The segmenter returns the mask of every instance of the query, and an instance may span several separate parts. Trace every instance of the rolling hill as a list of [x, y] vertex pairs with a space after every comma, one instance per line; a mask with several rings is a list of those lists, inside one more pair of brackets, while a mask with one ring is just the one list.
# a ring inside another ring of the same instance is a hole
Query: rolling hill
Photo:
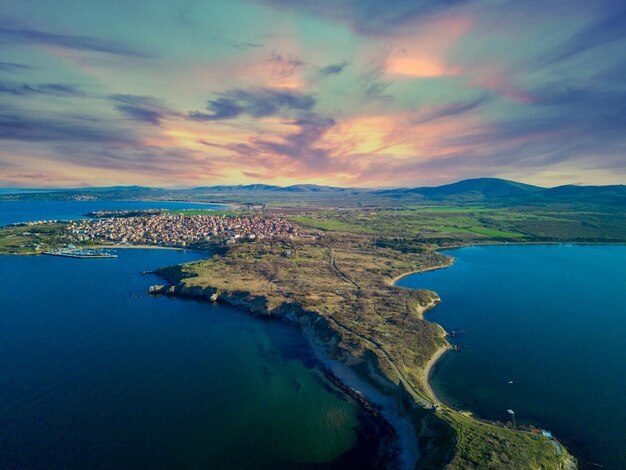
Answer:
[[626, 206], [626, 185], [596, 186], [566, 185], [550, 188], [546, 188], [498, 178], [475, 178], [439, 186], [387, 189], [347, 188], [309, 184], [298, 184], [284, 187], [264, 184], [205, 186], [179, 190], [136, 186], [121, 186], [96, 188], [40, 190], [37, 194], [15, 191], [0, 192], [0, 199], [24, 199], [28, 198], [47, 199], [62, 199], [84, 194], [103, 199], [147, 198], [195, 200], [260, 200], [287, 201], [296, 197], [302, 201], [313, 200], [335, 205], [339, 198], [349, 198], [353, 203], [388, 204], [393, 201], [410, 203], [427, 202], [447, 204], [481, 203], [503, 205], [537, 204], [548, 203], [583, 203]]

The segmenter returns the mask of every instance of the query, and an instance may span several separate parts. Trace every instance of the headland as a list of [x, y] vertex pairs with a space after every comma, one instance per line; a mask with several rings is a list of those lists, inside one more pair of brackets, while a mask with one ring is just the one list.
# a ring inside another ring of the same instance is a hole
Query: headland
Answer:
[[[361, 382], [354, 388], [368, 390], [368, 399], [375, 404], [377, 395], [387, 397], [394, 405], [386, 409], [386, 418], [393, 416], [410, 423], [415, 435], [413, 456], [419, 456], [421, 466], [435, 468], [467, 468], [484, 461], [497, 468], [568, 468], [573, 464], [567, 451], [557, 455], [552, 444], [510, 427], [484, 422], [438, 402], [427, 381], [431, 367], [448, 347], [443, 328], [423, 318], [424, 313], [438, 303], [439, 297], [433, 291], [405, 289], [394, 285], [399, 278], [411, 273], [447, 267], [453, 260], [437, 251], [449, 247], [496, 243], [617, 243], [626, 241], [626, 225], [620, 225], [620, 208], [594, 207], [591, 217], [588, 205], [516, 207], [505, 204], [447, 204], [439, 202], [422, 206], [393, 201], [394, 207], [362, 201], [363, 207], [357, 207], [353, 199], [346, 200], [347, 207], [323, 205], [303, 205], [303, 195], [292, 205], [278, 205], [272, 201], [256, 199], [260, 207], [212, 221], [162, 216], [159, 223], [177, 223], [177, 239], [154, 240], [142, 229], [153, 226], [151, 221], [133, 220], [142, 215], [119, 220], [93, 221], [93, 226], [60, 222], [0, 228], [0, 251], [15, 253], [38, 252], [73, 242], [80, 246], [113, 246], [125, 241], [127, 230], [137, 231], [131, 243], [183, 248], [204, 249], [210, 249], [210, 259], [158, 271], [167, 281], [164, 293], [229, 303], [264, 318], [282, 318], [298, 323], [330, 364], [339, 365], [350, 374], [336, 374], [345, 384], [356, 376]], [[254, 221], [268, 230], [256, 237]], [[194, 240], [185, 239], [187, 226], [192, 227]], [[237, 232], [241, 220], [253, 222], [243, 224], [245, 232]]]

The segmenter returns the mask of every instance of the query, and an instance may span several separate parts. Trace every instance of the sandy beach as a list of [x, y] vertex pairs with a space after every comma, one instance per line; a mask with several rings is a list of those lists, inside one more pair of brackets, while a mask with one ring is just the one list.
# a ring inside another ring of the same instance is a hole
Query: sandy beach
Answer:
[[441, 403], [434, 391], [430, 382], [430, 377], [432, 369], [435, 364], [447, 351], [451, 350], [450, 346], [446, 341], [446, 344], [442, 345], [433, 355], [428, 362], [424, 368], [423, 376], [424, 384], [425, 389], [430, 399], [431, 399], [437, 404]]
[[[451, 347], [445, 338], [447, 334], [442, 326], [434, 322], [440, 327], [445, 343], [435, 351], [425, 366], [423, 373], [423, 380], [424, 388], [430, 400], [437, 404], [441, 402], [436, 395], [431, 385], [430, 380], [431, 371], [436, 363], [447, 351], [451, 350]], [[455, 264], [455, 259], [452, 257], [448, 257], [448, 263], [438, 266], [429, 267], [401, 274], [393, 278], [391, 282], [393, 286], [401, 279], [410, 275], [447, 268]], [[426, 308], [419, 314], [423, 314], [428, 310], [434, 307]]]
[[[441, 269], [447, 268], [453, 265], [455, 261], [455, 259], [451, 257], [448, 257], [450, 261], [446, 264], [442, 265], [423, 268], [403, 273], [390, 279], [390, 284], [395, 285], [401, 279], [405, 277], [413, 274], [417, 274]], [[397, 286], [400, 287], [402, 286]]]

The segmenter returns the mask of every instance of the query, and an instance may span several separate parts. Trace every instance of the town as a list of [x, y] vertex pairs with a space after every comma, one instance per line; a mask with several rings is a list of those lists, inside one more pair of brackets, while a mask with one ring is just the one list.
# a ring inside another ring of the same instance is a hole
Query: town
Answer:
[[78, 242], [99, 241], [112, 241], [122, 243], [185, 247], [205, 242], [232, 244], [241, 241], [251, 241], [261, 239], [290, 239], [296, 236], [302, 236], [297, 226], [279, 217], [242, 216], [206, 215], [161, 214], [144, 217], [117, 217], [94, 220], [84, 220], [72, 222], [68, 227], [70, 235]]

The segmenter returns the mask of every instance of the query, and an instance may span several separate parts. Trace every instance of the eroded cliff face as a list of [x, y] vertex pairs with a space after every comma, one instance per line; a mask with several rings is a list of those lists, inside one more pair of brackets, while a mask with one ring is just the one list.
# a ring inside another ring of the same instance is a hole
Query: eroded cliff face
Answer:
[[[291, 322], [298, 326], [329, 371], [343, 383], [345, 388], [370, 411], [382, 415], [398, 441], [400, 468], [413, 468], [417, 462], [429, 462], [433, 460], [430, 454], [435, 450], [434, 439], [438, 439], [437, 446], [441, 447], [441, 433], [434, 435], [430, 426], [423, 424], [424, 419], [438, 421], [431, 412], [416, 402], [400, 381], [394, 381], [394, 371], [390, 369], [387, 360], [369, 347], [363, 345], [360, 339], [346, 331], [332, 320], [316, 312], [305, 309], [296, 302], [284, 301], [271, 308], [269, 300], [265, 297], [242, 291], [230, 291], [208, 286], [186, 285], [184, 280], [175, 284], [154, 286], [149, 289], [149, 294], [183, 297], [221, 303], [246, 310], [251, 314], [268, 319], [278, 319]], [[439, 462], [441, 468], [445, 462]], [[435, 305], [439, 298], [433, 300]]]
[[349, 338], [329, 319], [315, 312], [304, 309], [296, 302], [285, 301], [272, 308], [268, 299], [264, 296], [255, 295], [249, 292], [220, 290], [214, 287], [208, 286], [187, 285], [183, 281], [176, 284], [151, 286], [148, 291], [151, 295], [163, 295], [193, 298], [206, 301], [219, 302], [247, 311], [251, 314], [259, 317], [280, 319], [292, 322], [298, 325], [309, 340], [317, 347], [322, 349], [327, 358], [341, 362], [355, 371], [379, 390], [388, 393], [395, 391], [396, 384], [388, 377], [377, 354], [360, 344], [356, 338]]
[[[412, 468], [418, 462], [439, 463], [432, 468], [442, 467], [448, 461], [454, 438], [450, 432], [443, 429], [445, 425], [420, 403], [416, 402], [390, 367], [387, 359], [368, 345], [356, 335], [350, 333], [332, 319], [306, 309], [296, 302], [285, 300], [271, 307], [269, 298], [243, 291], [230, 291], [209, 286], [187, 285], [183, 280], [175, 284], [154, 286], [149, 289], [150, 294], [193, 298], [206, 301], [219, 302], [248, 311], [252, 315], [270, 319], [279, 319], [297, 324], [325, 365], [340, 363], [342, 367], [331, 367], [333, 374], [349, 386], [359, 390], [356, 398], [379, 410], [392, 427], [401, 442], [403, 467]], [[436, 305], [440, 298], [434, 294], [428, 301], [428, 307]], [[341, 370], [348, 371], [349, 378]], [[421, 316], [423, 309], [416, 312]]]

